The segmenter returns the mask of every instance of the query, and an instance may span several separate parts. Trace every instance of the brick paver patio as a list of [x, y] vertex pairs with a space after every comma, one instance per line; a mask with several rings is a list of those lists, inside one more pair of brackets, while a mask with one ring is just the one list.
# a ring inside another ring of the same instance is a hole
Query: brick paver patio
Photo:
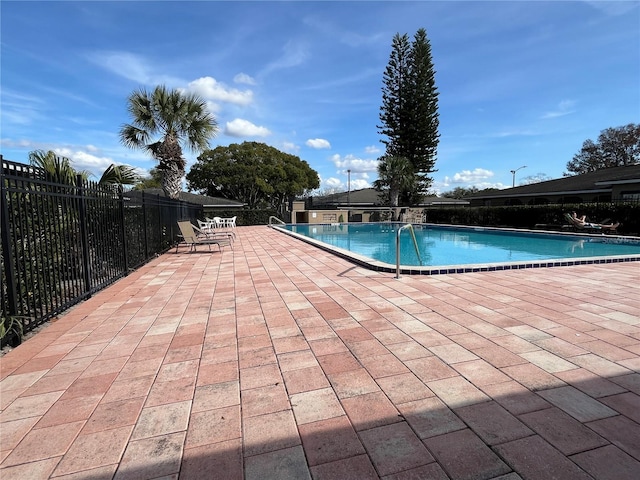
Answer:
[[375, 479], [639, 479], [640, 470], [640, 262], [436, 276], [402, 276], [372, 272], [265, 227], [239, 227], [234, 250], [167, 253], [79, 305], [0, 359], [0, 476], [2, 480], [75, 479]]

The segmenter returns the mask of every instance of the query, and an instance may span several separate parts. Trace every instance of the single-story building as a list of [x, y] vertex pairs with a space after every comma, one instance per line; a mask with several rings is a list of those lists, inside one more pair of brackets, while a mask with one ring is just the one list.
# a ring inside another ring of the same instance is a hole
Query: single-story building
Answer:
[[[242, 209], [245, 205], [244, 203], [219, 197], [213, 197], [205, 195], [201, 195], [182, 191], [179, 194], [179, 199], [186, 202], [202, 205], [204, 216], [216, 217], [216, 212], [224, 210], [231, 210]], [[136, 195], [136, 192], [143, 192], [147, 195], [158, 195], [162, 197], [166, 196], [164, 192], [161, 188], [149, 188], [142, 190], [132, 190], [126, 193], [129, 196]]]
[[500, 190], [481, 192], [466, 197], [472, 206], [536, 205], [553, 204], [631, 201], [640, 201], [640, 164], [607, 168], [583, 174], [568, 176], [557, 179]]
[[331, 223], [354, 222], [384, 221], [395, 218], [416, 223], [425, 222], [424, 209], [433, 206], [457, 206], [470, 204], [467, 200], [444, 198], [433, 195], [425, 197], [421, 203], [413, 208], [405, 207], [392, 208], [384, 204], [384, 198], [381, 193], [373, 188], [366, 188], [352, 191], [342, 192], [316, 197], [310, 197], [304, 201], [294, 201], [291, 207], [291, 223]]
[[[346, 209], [350, 210], [363, 209], [374, 207], [384, 207], [383, 197], [380, 192], [372, 188], [366, 188], [345, 192], [341, 192], [323, 196], [315, 197], [310, 197], [307, 207], [329, 209], [333, 208], [338, 209]], [[423, 198], [423, 201], [418, 205], [414, 205], [413, 208], [420, 207], [425, 208], [431, 206], [455, 206], [468, 205], [470, 201], [457, 199], [441, 197], [434, 195], [430, 195]]]

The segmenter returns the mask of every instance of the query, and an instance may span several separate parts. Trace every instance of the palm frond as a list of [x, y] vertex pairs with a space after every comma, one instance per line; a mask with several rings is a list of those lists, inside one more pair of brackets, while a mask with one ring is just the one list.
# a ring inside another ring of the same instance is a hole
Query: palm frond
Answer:
[[35, 150], [29, 153], [29, 160], [31, 164], [42, 169], [51, 180], [59, 183], [63, 183], [71, 185], [75, 184], [75, 178], [77, 173], [71, 165], [70, 159], [66, 157], [57, 155], [54, 151]]
[[133, 167], [126, 165], [119, 165], [111, 164], [103, 173], [98, 183], [105, 185], [134, 185], [141, 179], [140, 175], [138, 175]]

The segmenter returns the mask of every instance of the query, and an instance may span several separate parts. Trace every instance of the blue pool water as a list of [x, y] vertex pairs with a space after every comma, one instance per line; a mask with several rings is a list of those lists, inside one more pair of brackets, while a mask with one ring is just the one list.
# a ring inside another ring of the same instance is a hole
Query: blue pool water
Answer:
[[[640, 241], [610, 236], [593, 236], [541, 233], [479, 228], [424, 225], [413, 225], [420, 256], [419, 260], [409, 229], [402, 230], [400, 237], [401, 266], [437, 266], [533, 262], [557, 259], [628, 256], [640, 256]], [[331, 224], [306, 224], [282, 225], [281, 228], [379, 262], [396, 265], [396, 242], [397, 230], [402, 224], [386, 223]]]

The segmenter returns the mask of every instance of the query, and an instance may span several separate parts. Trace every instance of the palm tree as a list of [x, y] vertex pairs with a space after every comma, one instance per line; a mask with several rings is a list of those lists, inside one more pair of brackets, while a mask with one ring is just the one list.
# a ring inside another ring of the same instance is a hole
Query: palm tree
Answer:
[[[177, 90], [169, 90], [164, 86], [157, 86], [152, 93], [142, 88], [132, 93], [128, 99], [128, 110], [133, 120], [133, 124], [124, 124], [120, 131], [121, 142], [127, 147], [147, 150], [159, 163], [158, 168], [162, 173], [162, 187], [166, 195], [171, 198], [178, 198], [186, 163], [183, 157], [183, 146], [199, 153], [209, 147], [209, 140], [214, 137], [218, 129], [216, 120], [207, 110], [205, 101], [195, 94], [183, 93]], [[160, 135], [159, 139], [152, 141], [154, 135]]]
[[[36, 150], [29, 153], [29, 160], [31, 165], [38, 167], [45, 171], [49, 180], [58, 183], [71, 185], [75, 185], [76, 181], [76, 176], [80, 175], [85, 182], [92, 176], [91, 172], [84, 170], [76, 170], [71, 164], [71, 160], [66, 157], [58, 155], [53, 151]], [[126, 165], [119, 165], [111, 164], [103, 173], [98, 183], [101, 185], [118, 185], [121, 189], [123, 185], [135, 185], [141, 178], [135, 171], [133, 167]]]
[[51, 181], [64, 184], [74, 185], [76, 181], [76, 175], [81, 175], [84, 180], [87, 180], [91, 174], [87, 170], [79, 171], [74, 169], [69, 158], [58, 155], [53, 151], [36, 150], [29, 153], [29, 160], [31, 165], [38, 167], [44, 170]]
[[414, 170], [412, 164], [406, 157], [385, 155], [379, 158], [378, 171], [378, 179], [372, 183], [377, 190], [384, 190], [388, 189], [389, 194], [390, 206], [397, 207], [401, 193], [412, 185], [415, 180]]
[[140, 175], [138, 175], [133, 167], [126, 165], [119, 165], [111, 164], [103, 173], [98, 183], [102, 185], [117, 185], [120, 191], [122, 191], [124, 185], [135, 185], [140, 179]]

